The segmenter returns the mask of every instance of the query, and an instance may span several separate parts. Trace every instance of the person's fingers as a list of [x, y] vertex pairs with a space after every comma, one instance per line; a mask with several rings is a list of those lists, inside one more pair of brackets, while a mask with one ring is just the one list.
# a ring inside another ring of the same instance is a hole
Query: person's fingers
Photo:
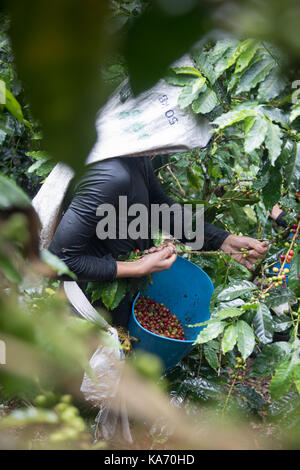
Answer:
[[266, 253], [268, 250], [267, 244], [264, 242], [260, 242], [254, 239], [249, 239], [252, 241], [249, 241], [249, 248], [253, 249], [254, 250], [259, 254], [262, 255], [266, 254]]
[[249, 260], [247, 256], [247, 258], [243, 258], [242, 256], [238, 255], [239, 256], [234, 256], [234, 259], [240, 264], [244, 266], [251, 271], [253, 271], [254, 267], [256, 263], [256, 260], [254, 263], [253, 260]]
[[169, 257], [161, 263], [164, 270], [169, 269], [176, 260], [177, 258], [177, 253], [175, 253]]
[[164, 247], [158, 252], [157, 253], [159, 259], [163, 260], [168, 258], [173, 254], [173, 250], [169, 247]]
[[241, 264], [245, 266], [248, 270], [253, 271], [254, 269], [255, 263], [250, 262], [248, 259], [244, 259], [243, 257]]

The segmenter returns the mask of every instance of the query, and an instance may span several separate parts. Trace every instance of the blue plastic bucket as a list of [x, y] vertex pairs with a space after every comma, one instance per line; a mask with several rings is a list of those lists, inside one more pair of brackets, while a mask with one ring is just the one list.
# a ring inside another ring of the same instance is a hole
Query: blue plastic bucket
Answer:
[[148, 287], [141, 295], [148, 296], [153, 300], [164, 304], [181, 322], [184, 329], [186, 341], [177, 340], [160, 336], [150, 332], [141, 326], [136, 319], [134, 312], [135, 303], [141, 294], [139, 293], [135, 299], [132, 308], [132, 314], [129, 323], [129, 329], [130, 335], [138, 339], [138, 342], [133, 342], [134, 347], [159, 356], [162, 360], [166, 370], [173, 367], [192, 350], [193, 344], [203, 327], [191, 328], [186, 325], [199, 323], [207, 321], [210, 317], [209, 307], [211, 298], [214, 288], [210, 279], [204, 271], [193, 263], [179, 256], [176, 261], [169, 270], [156, 273], [152, 275], [153, 284]]

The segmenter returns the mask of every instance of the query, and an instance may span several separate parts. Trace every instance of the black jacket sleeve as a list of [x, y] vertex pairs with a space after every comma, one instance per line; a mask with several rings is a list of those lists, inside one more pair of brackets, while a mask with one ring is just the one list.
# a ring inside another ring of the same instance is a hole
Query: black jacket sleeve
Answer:
[[[204, 244], [202, 248], [203, 251], [207, 251], [218, 250], [221, 246], [230, 233], [219, 228], [211, 224], [204, 222]], [[148, 170], [149, 174], [149, 187], [151, 203], [154, 204], [166, 204], [169, 206], [171, 206], [177, 202], [165, 194], [158, 179], [154, 173], [152, 166], [150, 161]], [[190, 241], [183, 237], [180, 241], [184, 243], [188, 243]], [[184, 215], [184, 210], [182, 207], [182, 218]], [[172, 230], [172, 219], [171, 221], [171, 232]]]
[[280, 226], [285, 227], [283, 228], [287, 228], [288, 224], [286, 220], [285, 221], [286, 214], [283, 210], [279, 215], [276, 220], [276, 223]]
[[[50, 245], [49, 250], [56, 255], [66, 263], [70, 270], [76, 274], [79, 280], [84, 281], [110, 281], [115, 279], [117, 271], [117, 266], [116, 261], [111, 254], [105, 254], [99, 257], [91, 253], [91, 247], [95, 244], [97, 222], [98, 223], [100, 219], [96, 214], [98, 206], [105, 203], [116, 204], [119, 195], [127, 192], [130, 182], [126, 173], [124, 173], [120, 167], [116, 172], [116, 167], [109, 162], [104, 165], [91, 165], [82, 179], [76, 188], [74, 197], [69, 207], [65, 213], [55, 233], [52, 241]], [[101, 243], [98, 239], [97, 244]], [[92, 239], [94, 243], [90, 243]]]

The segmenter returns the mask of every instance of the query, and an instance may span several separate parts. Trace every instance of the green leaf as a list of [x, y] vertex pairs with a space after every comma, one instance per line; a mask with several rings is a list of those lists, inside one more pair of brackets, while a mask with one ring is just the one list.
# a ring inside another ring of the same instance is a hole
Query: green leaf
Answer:
[[292, 261], [289, 268], [290, 270], [288, 278], [288, 281], [290, 289], [298, 296], [300, 296], [300, 277], [297, 276], [300, 276], [300, 253], [293, 255]]
[[277, 67], [270, 72], [266, 78], [261, 84], [259, 88], [257, 97], [260, 102], [268, 103], [282, 93], [288, 83], [280, 74]]
[[256, 112], [254, 110], [250, 109], [240, 109], [240, 108], [231, 111], [222, 115], [213, 121], [213, 125], [214, 124], [218, 126], [218, 130], [221, 130], [225, 128], [233, 125], [249, 117], [256, 116]]
[[288, 129], [289, 125], [288, 120], [288, 115], [278, 108], [264, 105], [259, 105], [258, 109], [260, 113], [262, 111], [263, 113], [269, 120], [279, 124], [283, 127], [287, 129]]
[[293, 365], [293, 370], [292, 372], [295, 385], [300, 396], [300, 364], [299, 362]]
[[281, 196], [282, 177], [280, 171], [274, 167], [269, 168], [268, 177], [269, 179], [262, 189], [262, 193], [263, 201], [267, 209], [271, 209], [279, 200]]
[[4, 81], [2, 80], [0, 80], [0, 105], [5, 105], [6, 101], [6, 85]]
[[297, 118], [300, 116], [300, 104], [298, 104], [294, 106], [291, 111], [290, 116], [290, 121], [291, 123]]
[[253, 64], [243, 75], [239, 82], [236, 92], [237, 95], [243, 92], [249, 92], [253, 88], [257, 86], [257, 84], [264, 80], [274, 66], [275, 64], [274, 60], [270, 58], [265, 58]]
[[238, 42], [234, 40], [232, 40], [232, 46], [228, 48], [227, 49], [220, 59], [216, 62], [214, 67], [215, 69], [215, 73], [217, 78], [221, 76], [224, 72], [234, 64], [239, 54], [238, 50], [240, 46]]
[[[248, 57], [249, 55], [249, 48], [253, 54], [254, 49], [253, 45], [252, 40], [246, 40], [242, 42], [241, 42], [237, 48], [235, 50], [229, 59], [227, 63], [227, 68], [229, 68], [236, 63], [236, 62], [240, 57], [240, 56], [245, 54], [246, 53]], [[236, 69], [235, 73], [241, 71]], [[240, 63], [238, 69], [242, 67], [241, 66]]]
[[257, 117], [254, 122], [252, 126], [248, 131], [249, 132], [245, 132], [245, 145], [244, 143], [245, 151], [246, 153], [250, 153], [261, 146], [265, 139], [266, 135], [268, 129], [266, 120], [259, 117]]
[[279, 288], [274, 288], [269, 291], [270, 296], [266, 298], [266, 303], [270, 308], [272, 307], [276, 307], [285, 303], [289, 302], [293, 302], [297, 299], [295, 295], [289, 288], [285, 287], [277, 287]]
[[127, 292], [127, 281], [124, 279], [119, 279], [118, 281], [118, 285], [116, 294], [113, 302], [110, 308], [112, 310], [116, 309], [124, 298]]
[[300, 178], [300, 152], [298, 151], [298, 147], [297, 143], [288, 139], [284, 147], [283, 152], [287, 152], [287, 158], [286, 163], [283, 169], [285, 178], [285, 185], [288, 189], [293, 179], [296, 175], [298, 170]]
[[[96, 302], [100, 299], [101, 299], [102, 293], [102, 287], [98, 287], [91, 290], [92, 294], [91, 299], [92, 304]], [[92, 282], [91, 284], [93, 284]]]
[[227, 301], [232, 300], [241, 296], [247, 293], [257, 289], [257, 286], [251, 282], [246, 280], [242, 280], [244, 281], [237, 281], [230, 283], [230, 285], [221, 291], [221, 293], [217, 296], [218, 301]]
[[181, 67], [174, 67], [170, 70], [172, 70], [177, 74], [185, 74], [203, 78], [203, 76], [201, 72], [197, 69], [193, 67], [188, 66], [185, 66]]
[[196, 173], [194, 172], [192, 168], [188, 167], [187, 170], [187, 178], [189, 183], [194, 189], [199, 190], [201, 187], [201, 183], [200, 179]]
[[254, 39], [249, 39], [245, 41], [244, 42], [244, 48], [237, 61], [234, 74], [239, 74], [245, 70], [248, 66], [253, 58], [259, 46], [259, 41], [258, 41]]
[[265, 345], [255, 359], [252, 366], [250, 376], [253, 377], [264, 377], [268, 376], [274, 372], [282, 361], [286, 360], [287, 355], [289, 355], [291, 351], [291, 344], [284, 342], [275, 342], [277, 343], [269, 344]]
[[261, 342], [261, 343], [266, 344], [272, 342], [273, 338], [274, 330], [273, 324], [272, 315], [269, 309], [264, 303], [260, 303], [258, 307], [255, 315], [253, 321], [254, 330], [257, 337]]
[[222, 320], [224, 319], [236, 317], [242, 315], [244, 312], [241, 310], [237, 308], [227, 307], [229, 308], [222, 308], [220, 311], [219, 309], [216, 315], [217, 319]]
[[70, 277], [75, 280], [77, 280], [77, 276], [72, 272], [70, 270], [66, 264], [59, 258], [47, 250], [42, 250], [41, 253], [41, 257], [42, 261], [43, 261], [56, 272], [57, 272], [59, 276], [64, 275], [66, 275]]
[[5, 105], [8, 110], [18, 121], [23, 122], [24, 122], [24, 118], [21, 106], [19, 103], [10, 91], [6, 89], [6, 101]]
[[210, 59], [210, 54], [208, 54], [204, 52], [202, 46], [200, 51], [197, 51], [192, 54], [192, 57], [196, 65], [200, 69], [203, 74], [209, 81], [212, 86], [215, 82], [217, 77], [216, 76], [214, 67], [211, 62]]
[[273, 377], [270, 383], [270, 391], [272, 399], [275, 400], [285, 395], [289, 390], [292, 384], [293, 377], [292, 370], [292, 361], [288, 360], [280, 364]]
[[19, 284], [22, 280], [21, 276], [14, 267], [8, 257], [1, 252], [0, 253], [0, 269], [8, 280], [13, 283]]
[[204, 344], [203, 350], [204, 354], [206, 360], [210, 366], [210, 367], [216, 371], [218, 370], [218, 355], [216, 350], [215, 347], [212, 346], [212, 342], [211, 342]]
[[238, 330], [236, 326], [237, 325], [232, 324], [227, 327], [224, 333], [224, 335], [222, 341], [222, 350], [225, 355], [228, 351], [234, 350], [233, 349], [237, 342], [238, 336]]
[[238, 336], [237, 345], [243, 359], [246, 360], [250, 355], [252, 353], [255, 346], [255, 339], [253, 331], [251, 327], [246, 322], [242, 320], [238, 320], [237, 324], [236, 322], [236, 327], [238, 332]]
[[48, 152], [44, 151], [30, 151], [32, 152], [28, 152], [24, 155], [31, 157], [36, 160], [50, 160], [51, 158], [50, 154]]
[[[209, 59], [212, 64], [216, 64], [220, 59], [225, 57], [226, 61], [232, 55], [232, 51], [234, 51], [238, 46], [240, 42], [238, 40], [230, 38], [226, 38], [218, 41], [216, 43], [214, 47], [209, 53]], [[225, 56], [226, 53], [226, 58]]]
[[191, 83], [194, 79], [195, 78], [190, 75], [179, 75], [175, 73], [173, 69], [169, 69], [165, 75], [164, 77], [165, 81], [171, 85], [176, 86], [185, 86]]
[[281, 153], [282, 143], [283, 143], [281, 139], [281, 131], [278, 125], [274, 124], [270, 122], [267, 122], [267, 132], [265, 144], [269, 152], [269, 157], [272, 165], [273, 167], [277, 159]]
[[193, 101], [192, 106], [193, 111], [198, 114], [198, 113], [205, 114], [210, 113], [219, 103], [217, 96], [213, 90], [209, 89], [208, 88], [205, 92], [200, 95], [197, 99]]
[[212, 323], [211, 323], [201, 331], [196, 340], [194, 344], [202, 344], [212, 340], [213, 339], [217, 338], [223, 331], [227, 323], [223, 322], [214, 322]]
[[200, 92], [204, 92], [207, 88], [205, 84], [206, 80], [203, 76], [202, 78], [195, 79], [183, 88], [178, 100], [178, 105], [180, 109], [184, 109], [186, 108], [199, 96]]
[[101, 295], [101, 299], [106, 308], [110, 310], [115, 300], [118, 288], [118, 280], [114, 280], [116, 281], [102, 283], [104, 284], [103, 285]]
[[0, 175], [0, 209], [5, 210], [14, 208], [19, 207], [31, 207], [31, 202], [28, 196], [24, 193], [22, 189], [18, 187], [14, 181], [1, 174]]
[[241, 208], [236, 202], [232, 202], [231, 204], [230, 202], [230, 213], [239, 231], [244, 232], [242, 233], [247, 233], [247, 232], [249, 228], [249, 222], [248, 218], [245, 213]]

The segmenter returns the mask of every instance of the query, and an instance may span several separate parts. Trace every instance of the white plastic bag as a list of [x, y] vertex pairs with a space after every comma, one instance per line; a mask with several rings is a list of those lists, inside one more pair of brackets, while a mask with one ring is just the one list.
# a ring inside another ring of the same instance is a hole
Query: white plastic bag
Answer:
[[96, 423], [95, 436], [96, 440], [102, 439], [107, 440], [112, 440], [118, 433], [128, 444], [133, 442], [130, 430], [129, 422], [125, 400], [120, 397], [118, 405], [111, 406], [111, 402], [118, 396], [118, 390], [121, 385], [122, 375], [122, 362], [125, 358], [124, 353], [120, 345], [117, 331], [113, 328], [109, 328], [108, 333], [114, 338], [115, 346], [102, 346], [97, 349], [90, 361], [90, 366], [94, 374], [94, 378], [85, 374], [81, 388], [86, 400], [90, 402], [99, 409], [96, 419]]
[[78, 314], [87, 320], [97, 324], [104, 329], [106, 329], [108, 334], [112, 337], [112, 345], [100, 345], [90, 360], [90, 366], [94, 377], [84, 374], [81, 390], [86, 400], [90, 402], [100, 410], [96, 418], [96, 423], [95, 436], [96, 440], [102, 439], [107, 440], [111, 440], [115, 435], [120, 434], [123, 439], [129, 443], [133, 443], [132, 439], [126, 405], [124, 399], [120, 398], [117, 406], [111, 404], [118, 394], [118, 387], [120, 386], [122, 378], [122, 366], [125, 356], [121, 345], [119, 341], [118, 333], [116, 329], [109, 326], [107, 322], [91, 304], [76, 282], [64, 282], [64, 287], [65, 293], [71, 305]]
[[[152, 88], [135, 97], [131, 96], [128, 82], [124, 83], [118, 88], [99, 114], [96, 123], [98, 139], [86, 162], [91, 163], [107, 158], [119, 156], [133, 156], [162, 154], [188, 151], [197, 148], [202, 148], [206, 146], [212, 135], [212, 129], [206, 117], [196, 115], [189, 109], [180, 110], [177, 104], [182, 88], [170, 85], [165, 80], [161, 80]], [[193, 66], [192, 60], [186, 55], [173, 65], [176, 66]]]

